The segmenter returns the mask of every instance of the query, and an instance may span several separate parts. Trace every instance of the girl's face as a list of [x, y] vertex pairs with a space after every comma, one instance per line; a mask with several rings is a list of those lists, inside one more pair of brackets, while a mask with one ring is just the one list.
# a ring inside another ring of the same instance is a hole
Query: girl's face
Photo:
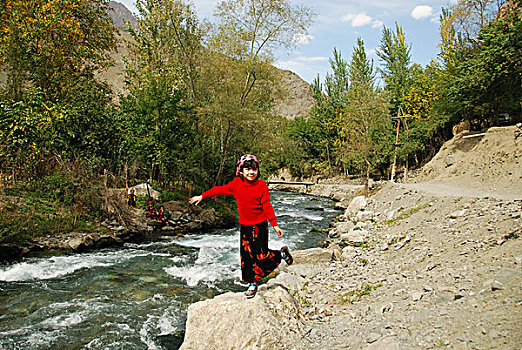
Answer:
[[258, 175], [258, 170], [259, 169], [255, 168], [244, 167], [241, 172], [241, 173], [246, 180], [250, 182], [252, 182], [256, 180]]

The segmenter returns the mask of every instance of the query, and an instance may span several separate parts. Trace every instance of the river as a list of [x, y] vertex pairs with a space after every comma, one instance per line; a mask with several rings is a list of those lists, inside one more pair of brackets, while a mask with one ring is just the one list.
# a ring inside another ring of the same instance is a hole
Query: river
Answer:
[[[81, 254], [42, 256], [0, 266], [0, 349], [177, 349], [182, 341], [187, 307], [192, 303], [229, 291], [242, 291], [246, 288], [240, 285], [239, 244], [238, 228], [234, 228], [177, 237], [166, 237], [162, 240], [140, 244], [125, 244], [122, 248], [101, 250]], [[285, 236], [280, 240], [271, 228], [269, 247], [276, 249], [288, 244], [292, 251], [320, 245], [325, 235], [313, 229], [324, 229], [340, 212], [333, 208], [333, 202], [327, 199], [276, 191], [272, 193], [272, 202]]]

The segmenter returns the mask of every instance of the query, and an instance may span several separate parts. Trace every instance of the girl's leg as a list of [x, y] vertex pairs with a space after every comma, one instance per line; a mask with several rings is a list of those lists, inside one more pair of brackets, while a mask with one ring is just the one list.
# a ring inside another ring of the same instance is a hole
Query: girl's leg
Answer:
[[243, 280], [247, 282], [246, 278], [253, 278], [254, 281], [258, 281], [265, 277], [277, 268], [281, 261], [281, 251], [277, 250], [270, 250], [268, 247], [268, 222], [262, 222], [262, 223], [250, 226], [242, 226], [242, 268]]
[[252, 241], [252, 231], [254, 226], [248, 226], [240, 225], [240, 252], [241, 264], [242, 278], [242, 282], [247, 283], [251, 283], [255, 281], [254, 277], [253, 266], [254, 261], [252, 257], [251, 251]]

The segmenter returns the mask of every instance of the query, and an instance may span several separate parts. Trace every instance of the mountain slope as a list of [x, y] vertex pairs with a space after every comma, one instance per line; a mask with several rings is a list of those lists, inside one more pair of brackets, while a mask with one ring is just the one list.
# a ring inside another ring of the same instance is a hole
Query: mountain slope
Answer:
[[[310, 85], [293, 72], [286, 70], [281, 70], [274, 67], [277, 73], [280, 74], [281, 84], [281, 89], [276, 94], [276, 98], [274, 102], [273, 114], [290, 119], [297, 117], [302, 117], [307, 118], [310, 110], [313, 105], [313, 100], [310, 93]], [[111, 56], [115, 65], [97, 75], [102, 80], [110, 85], [117, 96], [126, 93], [124, 82], [124, 71], [125, 67], [123, 57], [128, 54], [128, 49], [125, 44], [125, 40], [132, 40], [126, 29], [125, 23], [129, 23], [136, 28], [136, 20], [130, 11], [122, 4], [114, 1], [110, 1], [110, 6], [112, 10], [110, 14], [114, 24], [119, 29], [119, 36], [120, 38], [117, 49]]]

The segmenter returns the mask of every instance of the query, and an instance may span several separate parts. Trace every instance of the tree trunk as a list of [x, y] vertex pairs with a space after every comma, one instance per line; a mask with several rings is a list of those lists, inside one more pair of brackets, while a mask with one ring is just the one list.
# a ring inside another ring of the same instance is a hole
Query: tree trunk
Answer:
[[227, 130], [225, 138], [225, 142], [224, 144], [219, 167], [214, 183], [215, 187], [219, 182], [222, 175], [223, 170], [226, 157], [227, 156], [229, 143], [232, 135], [231, 132], [231, 123], [229, 119], [228, 123]]
[[396, 166], [397, 156], [397, 152], [395, 149], [394, 156], [394, 160], [392, 166], [391, 174], [391, 178], [390, 181], [393, 182], [394, 182], [394, 180], [396, 172]]
[[366, 165], [367, 163], [366, 176], [366, 180], [364, 186], [364, 195], [367, 196], [368, 196], [369, 192], [369, 183], [370, 175], [371, 163], [366, 159], [365, 158]]

